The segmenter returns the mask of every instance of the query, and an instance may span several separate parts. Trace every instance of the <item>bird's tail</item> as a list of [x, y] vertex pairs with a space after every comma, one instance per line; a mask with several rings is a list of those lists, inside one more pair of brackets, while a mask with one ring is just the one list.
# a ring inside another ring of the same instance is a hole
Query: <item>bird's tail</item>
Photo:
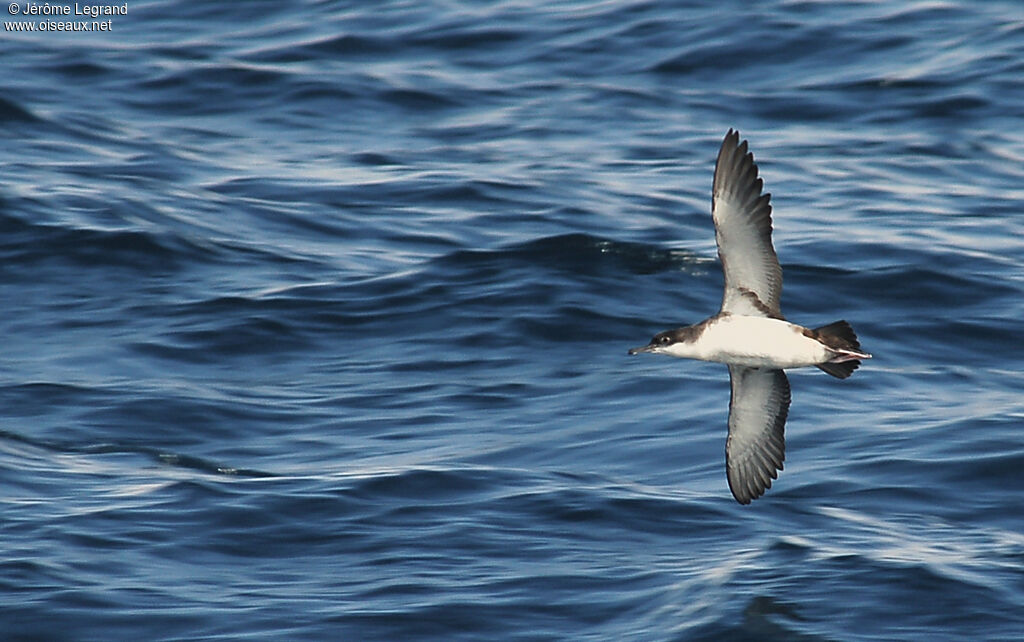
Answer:
[[849, 377], [860, 364], [860, 359], [869, 359], [871, 355], [862, 351], [858, 339], [851, 326], [844, 319], [830, 324], [814, 329], [815, 336], [836, 355], [829, 361], [817, 366], [821, 369], [832, 376], [842, 379]]

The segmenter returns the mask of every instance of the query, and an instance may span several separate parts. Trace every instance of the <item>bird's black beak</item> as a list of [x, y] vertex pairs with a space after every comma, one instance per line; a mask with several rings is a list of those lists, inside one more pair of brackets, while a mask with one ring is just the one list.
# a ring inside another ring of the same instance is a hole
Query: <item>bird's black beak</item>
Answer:
[[629, 355], [636, 355], [642, 353], [652, 352], [655, 346], [654, 344], [648, 344], [648, 345], [631, 349], [628, 352]]

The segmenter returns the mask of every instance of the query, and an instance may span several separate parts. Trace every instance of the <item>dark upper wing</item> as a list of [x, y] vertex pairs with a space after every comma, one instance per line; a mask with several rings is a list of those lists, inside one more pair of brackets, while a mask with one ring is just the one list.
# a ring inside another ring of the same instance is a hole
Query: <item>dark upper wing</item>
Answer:
[[777, 478], [777, 471], [782, 470], [785, 453], [784, 429], [791, 398], [788, 379], [782, 370], [729, 366], [732, 390], [728, 425], [729, 430], [726, 448], [727, 475], [730, 488], [737, 501], [744, 505], [759, 497], [771, 486], [772, 480]]
[[713, 184], [712, 213], [716, 230], [716, 241], [725, 276], [725, 287], [721, 311], [743, 313], [747, 305], [741, 290], [751, 291], [774, 316], [781, 317], [779, 300], [782, 286], [782, 271], [770, 238], [772, 232], [770, 194], [762, 194], [763, 184], [746, 141], [739, 143], [739, 133], [730, 129], [723, 142], [717, 160]]

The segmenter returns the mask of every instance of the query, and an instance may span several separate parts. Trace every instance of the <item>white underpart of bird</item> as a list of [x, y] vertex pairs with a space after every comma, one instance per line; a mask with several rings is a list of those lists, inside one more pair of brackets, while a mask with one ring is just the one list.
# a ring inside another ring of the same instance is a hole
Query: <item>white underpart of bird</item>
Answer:
[[839, 321], [813, 329], [787, 322], [781, 312], [782, 271], [773, 245], [770, 194], [763, 193], [763, 183], [746, 141], [740, 142], [738, 131], [728, 130], [717, 157], [713, 183], [712, 212], [719, 255], [726, 278], [720, 312], [700, 323], [659, 333], [645, 346], [631, 350], [629, 354], [652, 353], [724, 363], [730, 367], [731, 392], [726, 449], [727, 479], [734, 498], [743, 505], [763, 495], [783, 468], [785, 453], [784, 429], [791, 398], [789, 383], [783, 369], [816, 366], [832, 376], [845, 380], [870, 354], [862, 351], [855, 333], [847, 322]]

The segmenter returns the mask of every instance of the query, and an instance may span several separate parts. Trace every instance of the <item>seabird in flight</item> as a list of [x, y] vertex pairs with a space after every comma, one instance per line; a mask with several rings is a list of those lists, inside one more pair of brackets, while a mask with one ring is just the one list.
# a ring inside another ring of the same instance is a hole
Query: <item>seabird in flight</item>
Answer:
[[814, 330], [787, 322], [780, 311], [782, 272], [772, 241], [770, 194], [762, 193], [763, 183], [746, 141], [740, 142], [738, 132], [729, 129], [718, 154], [713, 183], [712, 208], [718, 251], [726, 280], [720, 312], [700, 323], [656, 334], [648, 345], [630, 350], [629, 354], [652, 353], [724, 363], [729, 367], [731, 387], [726, 454], [727, 479], [734, 498], [743, 505], [763, 495], [782, 468], [785, 453], [784, 428], [791, 399], [790, 386], [783, 369], [816, 366], [834, 377], [845, 379], [870, 355], [862, 351], [855, 333], [846, 321], [838, 321]]

